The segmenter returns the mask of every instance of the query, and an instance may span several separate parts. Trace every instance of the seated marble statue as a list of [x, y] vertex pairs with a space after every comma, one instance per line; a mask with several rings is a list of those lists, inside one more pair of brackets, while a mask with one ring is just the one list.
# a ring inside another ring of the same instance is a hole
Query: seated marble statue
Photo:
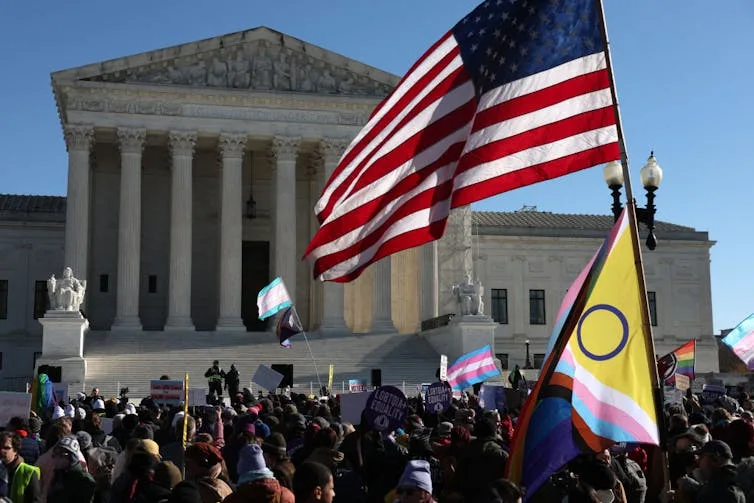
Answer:
[[470, 275], [466, 274], [464, 283], [453, 286], [452, 291], [457, 303], [461, 316], [474, 315], [483, 315], [483, 310], [484, 306], [483, 299], [483, 287], [480, 280], [473, 282]]
[[63, 277], [57, 280], [53, 274], [47, 282], [51, 310], [66, 311], [79, 311], [81, 304], [83, 303], [86, 289], [86, 281], [75, 278], [70, 267], [66, 267], [63, 272]]

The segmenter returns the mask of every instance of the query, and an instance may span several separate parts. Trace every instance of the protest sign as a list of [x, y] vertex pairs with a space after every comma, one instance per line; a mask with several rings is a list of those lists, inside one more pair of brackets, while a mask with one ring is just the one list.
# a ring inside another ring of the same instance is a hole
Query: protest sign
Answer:
[[348, 394], [341, 394], [340, 398], [341, 418], [342, 422], [357, 425], [361, 424], [361, 416], [366, 407], [366, 403], [370, 395], [367, 393], [352, 393]]
[[184, 401], [184, 384], [182, 380], [150, 380], [150, 395], [157, 404], [164, 405], [169, 405], [173, 406], [178, 405]]
[[260, 365], [252, 379], [252, 382], [269, 391], [273, 391], [278, 388], [284, 377], [282, 374], [265, 365]]
[[206, 399], [208, 393], [206, 388], [189, 388], [189, 406], [201, 406], [206, 405], [207, 400]]
[[484, 409], [491, 410], [502, 410], [507, 407], [506, 392], [506, 388], [502, 386], [494, 386], [483, 384], [480, 390], [480, 404]]
[[65, 404], [69, 404], [68, 382], [61, 382], [59, 383], [53, 383], [53, 390], [55, 397], [56, 403], [63, 402]]
[[0, 392], [0, 426], [4, 427], [12, 417], [28, 418], [30, 413], [32, 395], [27, 393], [15, 392]]
[[723, 385], [717, 384], [704, 384], [702, 388], [702, 405], [714, 405], [717, 399], [725, 395], [726, 389]]
[[392, 386], [384, 386], [372, 392], [369, 396], [366, 406], [366, 419], [373, 428], [378, 431], [390, 431], [402, 426], [407, 415], [408, 407], [407, 399], [400, 389]]
[[440, 414], [446, 411], [450, 406], [452, 402], [452, 389], [447, 382], [436, 382], [429, 386], [425, 394], [425, 408], [429, 413]]
[[681, 374], [675, 374], [675, 386], [678, 390], [686, 392], [691, 386], [690, 378], [688, 376]]
[[348, 381], [349, 385], [349, 391], [352, 393], [356, 393], [365, 392], [367, 389], [367, 379], [351, 379]]
[[440, 371], [439, 380], [442, 381], [447, 381], [447, 375], [448, 359], [447, 355], [443, 354], [442, 354], [440, 358]]
[[109, 418], [103, 417], [100, 420], [102, 430], [106, 435], [110, 435], [112, 433], [113, 427], [113, 418]]

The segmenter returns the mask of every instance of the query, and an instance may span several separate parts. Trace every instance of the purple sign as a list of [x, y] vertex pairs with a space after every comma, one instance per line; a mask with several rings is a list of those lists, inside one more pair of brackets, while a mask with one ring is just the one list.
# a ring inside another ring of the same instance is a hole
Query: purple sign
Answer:
[[428, 387], [425, 394], [425, 407], [428, 413], [440, 414], [446, 411], [450, 406], [452, 402], [452, 389], [447, 382], [435, 382]]
[[367, 420], [369, 425], [378, 431], [392, 431], [402, 426], [406, 418], [408, 410], [408, 404], [405, 396], [400, 389], [392, 386], [385, 386], [379, 388], [371, 393], [367, 401], [365, 411]]

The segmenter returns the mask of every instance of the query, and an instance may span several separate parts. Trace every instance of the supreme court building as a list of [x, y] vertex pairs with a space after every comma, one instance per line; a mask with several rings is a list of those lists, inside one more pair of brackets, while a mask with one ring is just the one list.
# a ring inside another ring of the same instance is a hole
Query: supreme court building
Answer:
[[[68, 155], [67, 198], [0, 196], [0, 248], [6, 258], [0, 266], [0, 342], [13, 335], [30, 340], [27, 351], [34, 352], [41, 330], [36, 318], [44, 309], [44, 279], [70, 265], [76, 277], [88, 280], [84, 312], [94, 333], [118, 332], [171, 341], [170, 332], [201, 333], [208, 338], [241, 331], [263, 332], [267, 326], [257, 319], [256, 295], [275, 275], [284, 278], [306, 329], [323, 333], [387, 334], [406, 338], [421, 331], [422, 323], [453, 312], [450, 290], [468, 271], [483, 282], [486, 310], [498, 324], [495, 349], [504, 364], [522, 363], [524, 343], [530, 340], [534, 357], [543, 354], [563, 294], [612, 226], [612, 216], [561, 215], [531, 210], [507, 213], [455, 211], [443, 240], [381, 260], [351, 284], [318, 283], [301, 257], [318, 224], [312, 212], [326, 179], [373, 109], [400, 79], [395, 76], [264, 27], [52, 73], [52, 83]], [[669, 351], [690, 338], [698, 338], [705, 371], [717, 370], [712, 320], [709, 268], [711, 242], [706, 232], [658, 221], [659, 249], [644, 255], [658, 351]], [[0, 366], [0, 377], [24, 372]], [[15, 350], [5, 342], [0, 350], [9, 355]]]

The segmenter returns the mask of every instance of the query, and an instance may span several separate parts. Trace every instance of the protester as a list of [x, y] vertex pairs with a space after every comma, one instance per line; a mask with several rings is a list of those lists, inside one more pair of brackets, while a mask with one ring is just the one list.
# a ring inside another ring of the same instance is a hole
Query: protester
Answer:
[[22, 439], [17, 432], [8, 431], [0, 433], [0, 459], [5, 473], [6, 495], [15, 503], [41, 503], [40, 469], [27, 463], [20, 454], [22, 447]]
[[334, 482], [332, 474], [327, 467], [319, 463], [307, 461], [297, 468], [293, 481], [295, 500], [298, 503], [332, 503], [335, 497]]
[[52, 454], [54, 474], [46, 498], [46, 503], [89, 503], [93, 501], [96, 489], [96, 482], [81, 463], [81, 455], [79, 443], [74, 436], [63, 436], [52, 449]]

